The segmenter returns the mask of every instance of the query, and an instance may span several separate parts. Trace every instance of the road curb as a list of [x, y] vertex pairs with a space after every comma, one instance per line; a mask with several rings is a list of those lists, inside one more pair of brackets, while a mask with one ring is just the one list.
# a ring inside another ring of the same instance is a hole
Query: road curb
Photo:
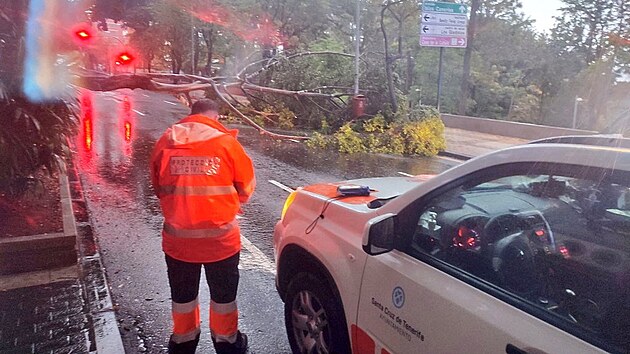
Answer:
[[78, 173], [71, 161], [67, 166], [68, 170], [60, 180], [63, 218], [64, 222], [64, 234], [71, 234], [76, 235], [76, 242], [80, 280], [85, 292], [85, 297], [94, 333], [94, 340], [97, 354], [119, 354], [125, 352], [117, 322], [104, 267], [100, 255], [97, 243], [89, 223], [89, 217], [85, 207], [86, 203]]
[[440, 156], [448, 157], [464, 161], [469, 160], [474, 157], [472, 156], [470, 156], [452, 152], [446, 151], [442, 151], [437, 154]]

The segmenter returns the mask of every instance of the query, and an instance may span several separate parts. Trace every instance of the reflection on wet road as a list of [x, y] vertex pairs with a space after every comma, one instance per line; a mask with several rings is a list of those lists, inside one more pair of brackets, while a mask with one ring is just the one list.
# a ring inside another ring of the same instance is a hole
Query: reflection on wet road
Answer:
[[[170, 327], [170, 298], [160, 236], [162, 218], [157, 200], [150, 185], [148, 170], [149, 156], [155, 142], [167, 127], [188, 113], [188, 109], [179, 104], [172, 96], [141, 91], [121, 90], [115, 92], [83, 93], [80, 98], [82, 114], [81, 130], [75, 143], [76, 155], [75, 162], [79, 168], [93, 228], [98, 240], [112, 290], [124, 343], [128, 353], [144, 352], [165, 353]], [[398, 172], [414, 174], [438, 173], [453, 165], [452, 161], [436, 158], [409, 158], [362, 154], [349, 156], [325, 152], [308, 151], [299, 143], [261, 139], [256, 131], [248, 127], [241, 127], [240, 139], [255, 163], [258, 187], [250, 203], [244, 206], [244, 214], [240, 220], [244, 240], [241, 261], [241, 281], [238, 296], [241, 328], [250, 335], [251, 353], [289, 353], [289, 349], [284, 329], [282, 304], [275, 290], [272, 242], [272, 232], [287, 193], [266, 181], [273, 179], [293, 187], [319, 182], [371, 176], [396, 176]], [[206, 316], [202, 316], [204, 329], [199, 352], [212, 352]], [[207, 288], [201, 286], [200, 300], [207, 312], [208, 299]]]

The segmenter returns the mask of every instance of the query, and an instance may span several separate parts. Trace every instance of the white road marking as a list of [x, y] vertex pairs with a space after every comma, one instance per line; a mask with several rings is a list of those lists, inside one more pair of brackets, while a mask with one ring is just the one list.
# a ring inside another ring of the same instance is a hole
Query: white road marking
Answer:
[[168, 101], [164, 100], [163, 102], [167, 103], [168, 104], [177, 106], [179, 104]]
[[400, 172], [396, 172], [399, 174], [407, 177], [414, 177], [414, 175], [399, 171]]
[[142, 96], [149, 98], [150, 98], [150, 96], [146, 94], [143, 93]]
[[254, 270], [260, 270], [271, 274], [275, 274], [276, 270], [274, 262], [271, 260], [259, 249], [250, 241], [245, 237], [241, 234], [241, 239], [242, 247], [246, 249], [249, 253], [242, 253], [239, 268], [247, 270], [253, 269]]
[[134, 112], [142, 116], [146, 116], [146, 114], [139, 111], [135, 109], [132, 109]]
[[295, 190], [275, 180], [268, 180], [268, 182], [275, 186], [280, 187], [278, 188], [282, 189], [287, 192], [290, 193], [294, 191]]

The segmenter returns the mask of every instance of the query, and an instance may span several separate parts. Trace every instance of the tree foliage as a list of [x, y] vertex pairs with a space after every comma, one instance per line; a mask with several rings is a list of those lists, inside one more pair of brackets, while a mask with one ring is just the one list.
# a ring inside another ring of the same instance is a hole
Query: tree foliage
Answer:
[[[546, 34], [537, 33], [532, 21], [521, 10], [521, 0], [461, 0], [470, 7], [468, 49], [445, 49], [442, 112], [534, 123], [571, 126], [575, 97], [589, 96], [597, 89], [614, 98], [615, 83], [627, 73], [630, 60], [629, 45], [630, 5], [620, 0], [564, 0], [554, 28]], [[249, 66], [243, 79], [254, 84], [288, 90], [310, 90], [335, 94], [351, 94], [354, 81], [353, 58], [338, 56], [307, 56], [291, 61], [282, 59], [304, 51], [322, 51], [354, 54], [355, 0], [319, 0], [306, 2], [295, 0], [184, 1], [180, 0], [132, 1], [117, 0], [107, 4], [107, 10], [136, 30], [132, 38], [148, 64], [176, 72], [193, 72], [209, 76], [236, 75], [247, 65], [258, 61], [258, 66]], [[438, 49], [418, 46], [419, 4], [410, 0], [360, 0], [360, 93], [368, 97], [366, 114], [372, 115], [383, 112], [387, 119], [398, 110], [400, 98], [410, 107], [437, 103]], [[336, 102], [255, 93], [250, 91], [246, 95], [256, 110], [276, 104], [295, 112], [295, 127], [320, 128], [322, 120], [335, 129], [351, 119], [348, 99]], [[581, 128], [600, 129], [615, 114], [606, 107], [619, 106], [603, 97], [591, 99], [578, 114]], [[595, 68], [611, 73], [583, 80]], [[278, 65], [266, 65], [270, 61], [277, 61]]]
[[[368, 151], [381, 151], [374, 134], [385, 134], [352, 129], [368, 120], [372, 126], [383, 120], [391, 134], [377, 139], [386, 142], [395, 151], [405, 151], [404, 140], [413, 135], [410, 129], [391, 129], [393, 125], [413, 123], [414, 111], [437, 103], [437, 72], [439, 49], [418, 46], [418, 25], [420, 13], [418, 2], [409, 0], [360, 0], [360, 38], [354, 38], [356, 0], [190, 0], [97, 0], [91, 8], [101, 31], [106, 18], [119, 21], [132, 30], [131, 44], [142, 59], [142, 68], [186, 74], [187, 87], [211, 88], [212, 95], [220, 93], [238, 109], [259, 117], [258, 121], [270, 127], [319, 129], [333, 134], [342, 127], [336, 138], [344, 138], [347, 146], [352, 146], [354, 133], [362, 135], [361, 145]], [[630, 4], [621, 0], [564, 0], [554, 27], [548, 33], [539, 33], [521, 9], [521, 0], [456, 0], [469, 6], [468, 49], [444, 49], [442, 113], [456, 113], [489, 118], [571, 127], [574, 118], [579, 128], [616, 132], [626, 130], [630, 106], [626, 89], [630, 65]], [[1, 91], [8, 110], [16, 106], [6, 97], [16, 97], [23, 106], [18, 114], [8, 114], [12, 117], [29, 117], [25, 102], [19, 100], [20, 76], [24, 48], [22, 27], [27, 0], [4, 1], [0, 21]], [[359, 92], [367, 98], [365, 115], [357, 120], [351, 112], [354, 78], [354, 39], [359, 41]], [[139, 86], [163, 90], [168, 88], [143, 77]], [[114, 87], [128, 79], [120, 78]], [[138, 85], [137, 77], [129, 80]]]

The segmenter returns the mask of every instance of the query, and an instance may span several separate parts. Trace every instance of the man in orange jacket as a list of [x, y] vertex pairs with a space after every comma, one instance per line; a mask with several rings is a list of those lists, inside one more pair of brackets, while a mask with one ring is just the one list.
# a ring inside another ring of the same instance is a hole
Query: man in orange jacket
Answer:
[[237, 131], [227, 129], [218, 122], [218, 104], [211, 100], [205, 99], [193, 103], [191, 114], [170, 127], [156, 143], [151, 158], [151, 178], [156, 194], [159, 198], [164, 218], [162, 246], [165, 254], [172, 301], [173, 331], [168, 345], [169, 353], [195, 353], [200, 334], [200, 314], [198, 296], [201, 268], [204, 268], [211, 295], [209, 315], [212, 340], [217, 354], [245, 353], [247, 349], [247, 336], [238, 330], [238, 313], [236, 299], [239, 276], [240, 232], [236, 219], [241, 203], [247, 202], [255, 189], [255, 179], [252, 161], [236, 139]]

